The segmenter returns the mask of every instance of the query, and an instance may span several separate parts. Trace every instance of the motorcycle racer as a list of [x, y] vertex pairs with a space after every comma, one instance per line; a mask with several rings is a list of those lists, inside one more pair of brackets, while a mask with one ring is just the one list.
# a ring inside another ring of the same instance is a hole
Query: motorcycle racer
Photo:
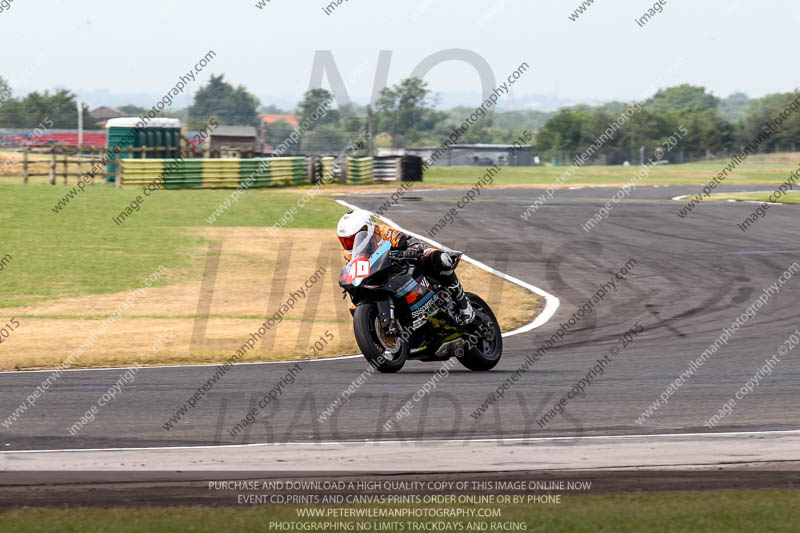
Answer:
[[345, 251], [345, 259], [350, 262], [356, 235], [362, 231], [376, 234], [382, 239], [390, 242], [393, 250], [404, 251], [406, 258], [415, 259], [422, 265], [424, 273], [437, 281], [446, 288], [458, 306], [459, 318], [462, 324], [468, 324], [474, 320], [475, 316], [474, 309], [465, 295], [461, 284], [454, 270], [455, 266], [450, 256], [436, 248], [430, 247], [422, 241], [386, 225], [376, 224], [371, 214], [365, 210], [358, 209], [349, 211], [340, 218], [337, 227], [337, 235]]

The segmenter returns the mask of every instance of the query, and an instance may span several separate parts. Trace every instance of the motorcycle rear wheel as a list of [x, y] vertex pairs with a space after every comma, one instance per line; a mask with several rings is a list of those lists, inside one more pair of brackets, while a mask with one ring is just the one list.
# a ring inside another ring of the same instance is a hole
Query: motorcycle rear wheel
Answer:
[[396, 336], [392, 337], [386, 334], [381, 327], [377, 306], [373, 303], [358, 304], [353, 316], [354, 324], [354, 332], [358, 346], [368, 362], [382, 373], [393, 373], [398, 371], [404, 366], [409, 354], [409, 342]]

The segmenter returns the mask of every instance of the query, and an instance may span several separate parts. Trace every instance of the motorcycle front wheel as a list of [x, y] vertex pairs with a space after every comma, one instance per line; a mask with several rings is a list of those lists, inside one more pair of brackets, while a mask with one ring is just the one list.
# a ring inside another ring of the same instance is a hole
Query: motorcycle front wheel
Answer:
[[497, 319], [488, 304], [476, 294], [465, 293], [476, 313], [475, 323], [476, 331], [471, 335], [467, 335], [465, 339], [466, 343], [465, 349], [459, 359], [462, 365], [473, 371], [489, 371], [497, 365], [502, 355], [503, 343], [501, 332]]
[[354, 332], [358, 346], [369, 363], [382, 373], [393, 373], [399, 371], [408, 359], [409, 349], [408, 341], [396, 336], [391, 336], [386, 333], [381, 326], [377, 306], [373, 303], [366, 303], [358, 306], [353, 314], [354, 324]]

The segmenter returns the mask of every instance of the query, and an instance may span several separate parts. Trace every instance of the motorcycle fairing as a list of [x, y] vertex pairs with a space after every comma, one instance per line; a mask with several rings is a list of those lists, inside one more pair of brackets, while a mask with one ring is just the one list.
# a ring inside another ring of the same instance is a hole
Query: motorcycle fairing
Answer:
[[355, 236], [351, 258], [344, 267], [340, 273], [339, 281], [341, 286], [346, 288], [347, 286], [358, 287], [370, 276], [355, 278], [350, 275], [350, 271], [356, 261], [367, 259], [369, 260], [370, 270], [369, 275], [371, 275], [384, 269], [388, 262], [388, 252], [392, 247], [391, 242], [382, 239], [376, 234], [368, 234], [365, 230]]
[[[384, 240], [375, 252], [369, 257], [370, 264], [371, 269], [375, 264], [384, 254], [390, 250], [392, 246], [390, 242]], [[354, 286], [360, 286], [363, 281], [368, 278], [356, 278], [353, 283]], [[348, 264], [352, 263], [354, 259], [350, 259], [352, 260]]]

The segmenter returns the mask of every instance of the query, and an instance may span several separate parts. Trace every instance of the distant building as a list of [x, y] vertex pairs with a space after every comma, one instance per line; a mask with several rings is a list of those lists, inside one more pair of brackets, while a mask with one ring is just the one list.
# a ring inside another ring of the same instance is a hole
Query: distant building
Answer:
[[255, 148], [257, 143], [257, 132], [255, 127], [251, 126], [234, 126], [220, 125], [209, 134], [208, 143], [209, 148], [217, 149], [225, 147], [230, 148]]
[[106, 122], [111, 119], [116, 118], [125, 117], [129, 115], [113, 107], [107, 106], [101, 106], [89, 112], [90, 117], [94, 120], [97, 125], [101, 127], [105, 127]]
[[[506, 144], [453, 144], [446, 152], [441, 153], [432, 166], [490, 166], [494, 165], [501, 166], [529, 166], [533, 164], [532, 145], [525, 145], [513, 151], [514, 145]], [[404, 155], [415, 155], [420, 157], [425, 161], [431, 159], [436, 151], [441, 149], [437, 147], [426, 147], [422, 148], [409, 148], [397, 149], [377, 148], [377, 156]]]
[[298, 119], [292, 114], [280, 115], [271, 115], [263, 114], [258, 116], [264, 126], [268, 126], [268, 125], [276, 122], [283, 121], [288, 123], [294, 127], [298, 127], [299, 123]]
[[284, 122], [295, 128], [299, 127], [299, 122], [296, 116], [291, 114], [273, 115], [261, 114], [263, 115], [259, 115], [259, 140], [265, 151], [271, 152], [274, 148], [267, 143], [267, 134], [270, 127], [272, 125], [279, 122]]

